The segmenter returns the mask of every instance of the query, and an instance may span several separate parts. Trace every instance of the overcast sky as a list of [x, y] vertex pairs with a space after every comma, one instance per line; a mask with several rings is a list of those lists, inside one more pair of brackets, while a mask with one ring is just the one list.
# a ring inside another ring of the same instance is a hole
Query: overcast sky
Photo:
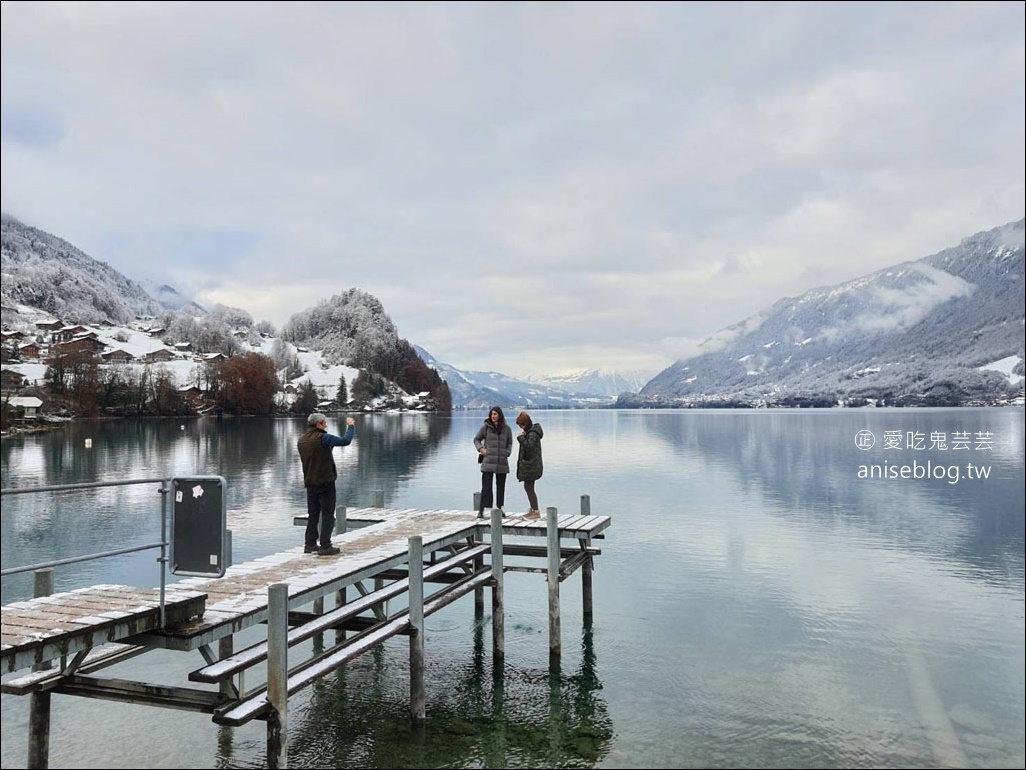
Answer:
[[235, 305], [279, 327], [293, 314], [353, 286], [379, 297], [402, 336], [457, 368], [495, 370], [518, 377], [587, 367], [657, 370], [694, 352], [700, 341], [778, 300], [957, 245], [962, 238], [1024, 217], [1025, 3], [1001, 3], [413, 3], [3, 3], [2, 8], [2, 210], [58, 236], [134, 279], [167, 282], [202, 303]]

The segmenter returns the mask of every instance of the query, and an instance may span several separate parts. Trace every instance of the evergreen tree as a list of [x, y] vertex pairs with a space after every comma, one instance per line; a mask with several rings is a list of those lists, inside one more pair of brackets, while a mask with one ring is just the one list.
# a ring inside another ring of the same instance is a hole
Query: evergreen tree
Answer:
[[367, 405], [376, 395], [374, 377], [371, 373], [361, 369], [354, 379], [352, 386], [352, 397], [355, 404], [359, 406]]
[[298, 387], [298, 396], [292, 407], [292, 411], [301, 414], [309, 414], [317, 410], [318, 396], [316, 389], [308, 379], [301, 382]]
[[340, 378], [335, 400], [340, 408], [345, 406], [349, 400], [346, 382], [344, 374], [339, 377]]

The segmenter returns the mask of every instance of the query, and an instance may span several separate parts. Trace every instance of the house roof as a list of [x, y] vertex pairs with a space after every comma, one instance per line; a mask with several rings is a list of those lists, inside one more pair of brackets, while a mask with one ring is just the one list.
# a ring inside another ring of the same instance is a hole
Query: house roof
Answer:
[[37, 397], [27, 396], [22, 397], [13, 397], [9, 399], [9, 404], [15, 407], [34, 408], [38, 408], [42, 406], [42, 400]]

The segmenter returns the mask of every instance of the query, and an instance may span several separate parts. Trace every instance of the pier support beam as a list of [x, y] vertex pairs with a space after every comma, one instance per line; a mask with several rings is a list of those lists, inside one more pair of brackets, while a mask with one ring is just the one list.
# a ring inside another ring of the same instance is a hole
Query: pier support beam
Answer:
[[[582, 587], [583, 615], [590, 616], [593, 612], [593, 593], [592, 584], [593, 560], [591, 556], [587, 556], [582, 565]], [[590, 516], [591, 512], [589, 495], [581, 495], [581, 516]], [[582, 547], [590, 546], [590, 537], [588, 541], [580, 540]]]
[[[30, 694], [28, 751], [27, 768], [45, 770], [48, 766], [51, 706], [51, 694], [48, 690]], [[52, 594], [54, 585], [53, 568], [45, 568], [34, 571], [34, 597], [39, 598]], [[34, 672], [51, 668], [51, 662], [46, 662], [33, 668]]]
[[492, 578], [494, 582], [492, 591], [493, 631], [493, 664], [499, 665], [503, 664], [505, 648], [504, 631], [503, 560], [502, 511], [497, 508], [491, 508], [490, 534]]
[[346, 506], [338, 506], [336, 509], [335, 523], [334, 528], [334, 534], [338, 535], [343, 534], [347, 531], [347, 510]]
[[[218, 640], [218, 659], [223, 660], [231, 656], [234, 652], [234, 635], [230, 634]], [[219, 692], [227, 697], [231, 697], [234, 694], [231, 680], [227, 680], [219, 683]]]
[[[375, 490], [373, 497], [373, 508], [385, 508], [385, 498], [383, 490]], [[373, 583], [374, 587], [374, 591], [380, 591], [384, 585], [384, 581], [380, 578], [375, 578]], [[379, 605], [382, 612], [387, 616], [388, 608], [387, 601]]]
[[[335, 524], [335, 534], [345, 534], [347, 530], [347, 510], [346, 506], [339, 506], [337, 510]], [[347, 603], [347, 592], [346, 588], [341, 588], [336, 592], [335, 603], [335, 607], [341, 607]], [[336, 642], [342, 641], [346, 639], [346, 632], [344, 628], [340, 628], [336, 630]]]
[[557, 507], [547, 507], [547, 552], [548, 568], [547, 572], [548, 588], [549, 644], [550, 657], [559, 657], [561, 653], [561, 642], [559, 586], [560, 543], [557, 521]]
[[411, 715], [414, 723], [423, 723], [426, 718], [425, 653], [423, 556], [422, 536], [409, 537], [409, 582], [410, 668], [410, 681]]
[[[320, 597], [314, 600], [312, 608], [313, 614], [318, 615], [324, 615], [324, 597]], [[316, 634], [313, 638], [314, 649], [323, 650], [323, 634]]]
[[267, 669], [267, 699], [271, 707], [267, 722], [267, 766], [273, 770], [287, 767], [287, 750], [288, 742], [287, 719], [288, 675], [287, 655], [288, 613], [288, 585], [279, 583], [270, 586], [268, 590], [268, 646]]
[[[484, 615], [484, 588], [476, 588], [474, 591], [474, 601], [475, 619], [479, 624]], [[479, 491], [473, 493], [473, 510], [478, 511], [480, 506], [481, 492]], [[483, 563], [483, 557], [478, 557], [474, 562], [475, 572], [479, 571]], [[481, 518], [484, 518], [482, 513]]]

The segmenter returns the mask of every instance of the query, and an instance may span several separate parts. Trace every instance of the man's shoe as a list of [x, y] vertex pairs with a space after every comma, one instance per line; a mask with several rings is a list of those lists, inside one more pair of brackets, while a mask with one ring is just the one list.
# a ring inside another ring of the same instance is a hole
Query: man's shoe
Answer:
[[317, 555], [322, 556], [328, 556], [340, 554], [340, 547], [330, 546], [328, 547], [322, 547], [316, 550]]
[[304, 554], [310, 554], [314, 553], [318, 550], [316, 546], [304, 546]]

